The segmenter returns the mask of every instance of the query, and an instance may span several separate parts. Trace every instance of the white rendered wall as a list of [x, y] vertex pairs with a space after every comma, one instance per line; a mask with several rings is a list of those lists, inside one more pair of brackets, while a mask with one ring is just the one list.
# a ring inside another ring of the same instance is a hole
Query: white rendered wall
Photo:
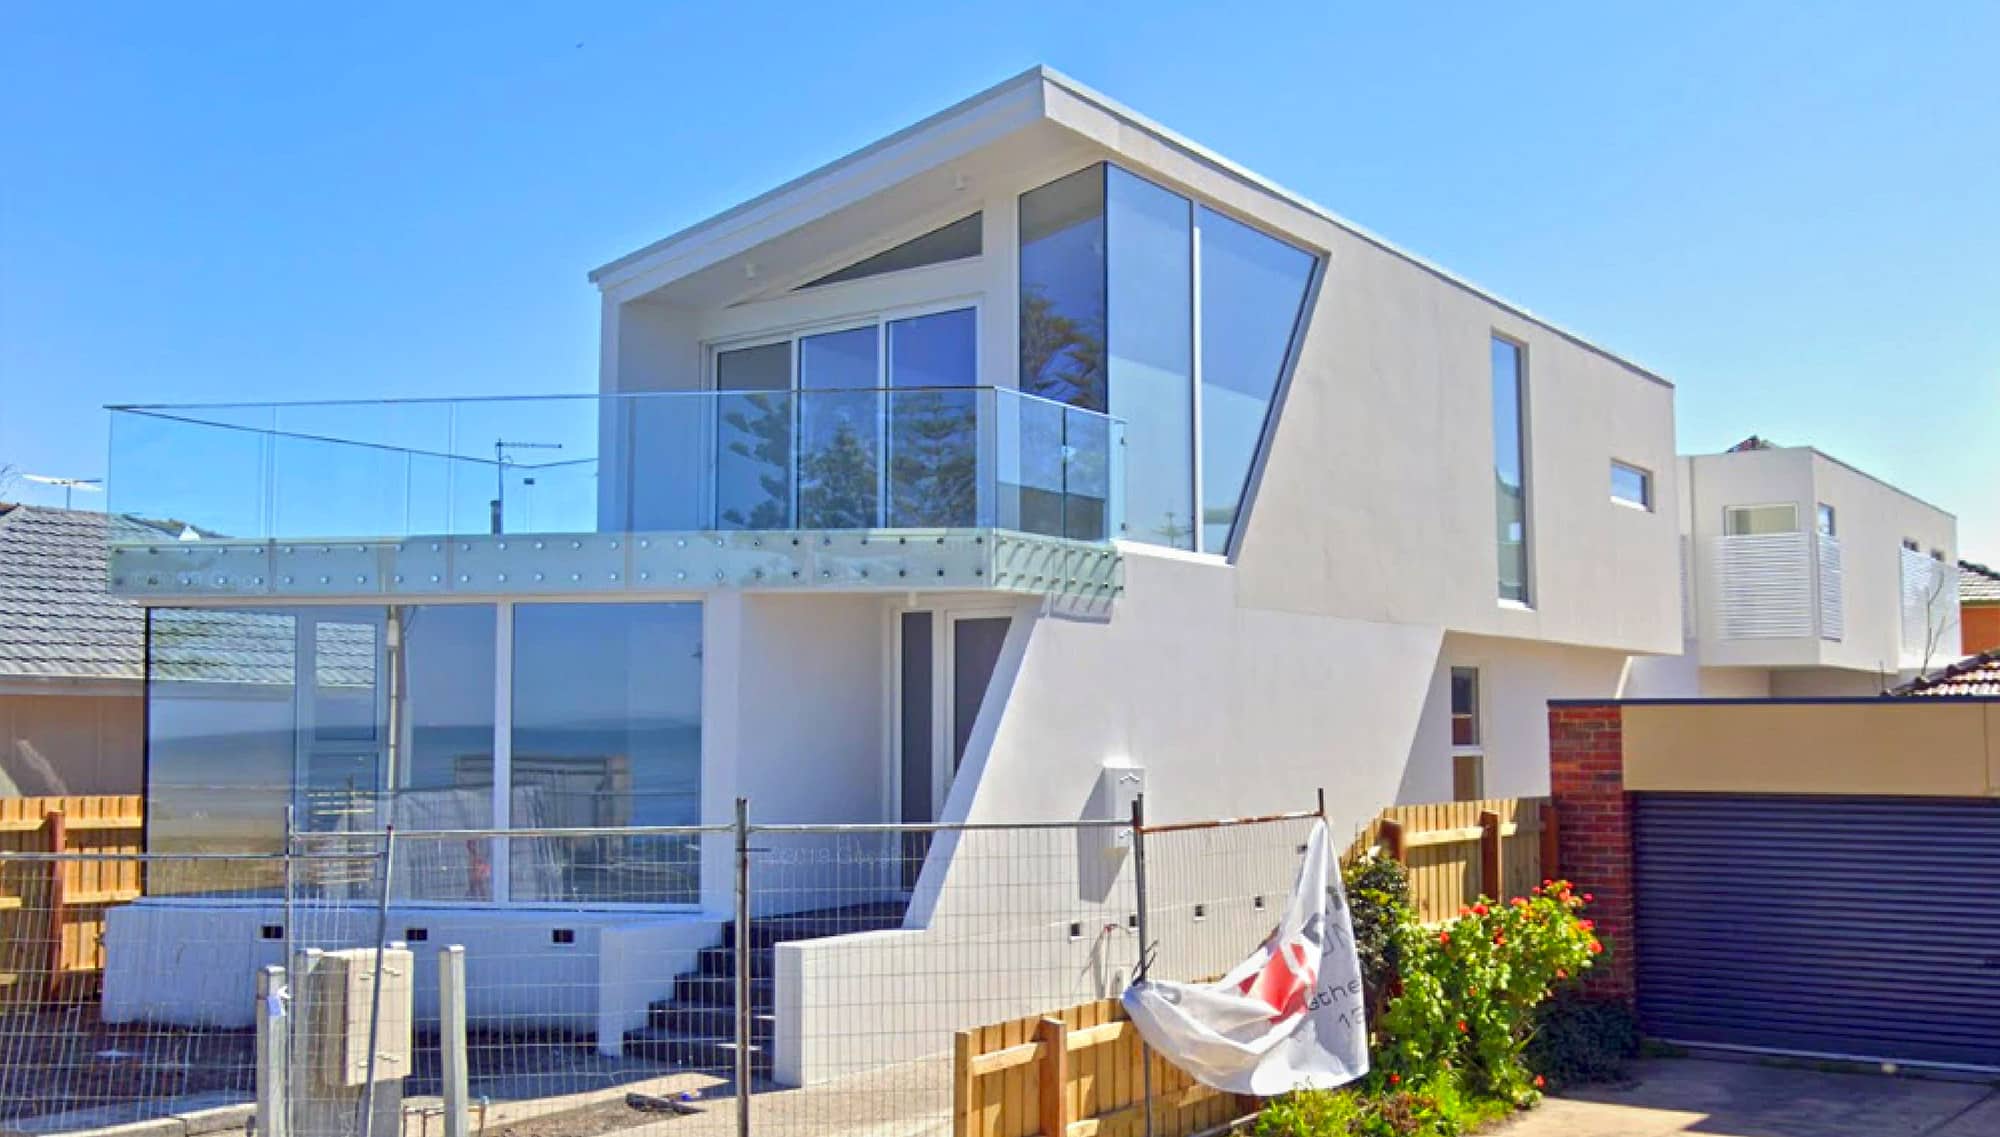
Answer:
[[[408, 944], [416, 960], [415, 995], [419, 1023], [435, 1023], [438, 1011], [437, 951], [455, 943], [467, 950], [467, 1005], [473, 1028], [517, 1026], [596, 1033], [601, 1050], [615, 1055], [625, 1032], [645, 1027], [649, 1004], [671, 996], [675, 976], [695, 968], [698, 949], [721, 942], [720, 923], [682, 916], [528, 909], [394, 908], [389, 916], [392, 940], [409, 927], [426, 928], [429, 939]], [[101, 1011], [106, 1022], [244, 1028], [253, 1023], [255, 973], [259, 967], [285, 963], [283, 942], [261, 939], [260, 928], [284, 923], [282, 904], [154, 902], [112, 908], [105, 919], [106, 970]], [[373, 909], [301, 907], [294, 932], [299, 949], [352, 947], [373, 942], [377, 916]], [[575, 930], [575, 943], [556, 946], [550, 934], [557, 927]]]
[[[1942, 549], [1949, 565], [1957, 563], [1956, 526], [1954, 517], [1877, 479], [1805, 446], [1694, 456], [1686, 461], [1687, 529], [1696, 546], [1699, 654], [1703, 667], [1830, 668], [1846, 673], [1817, 681], [1794, 677], [1790, 685], [1823, 688], [1809, 693], [1879, 690], [1878, 673], [1898, 674], [1901, 654], [1901, 549], [1904, 538], [1915, 540], [1924, 551]], [[1802, 638], [1726, 640], [1713, 635], [1713, 550], [1729, 506], [1794, 504], [1802, 531], [1814, 534], [1819, 503], [1834, 506], [1841, 560], [1843, 628], [1837, 640], [1817, 635]]]
[[[976, 823], [1097, 816], [1100, 770], [1109, 761], [1143, 766], [1149, 820], [1160, 822], [1310, 809], [1323, 785], [1336, 844], [1398, 795], [1443, 638], [1442, 630], [1253, 608], [1240, 602], [1234, 568], [1214, 559], [1127, 545], [1126, 590], [1107, 620], [1070, 619], [1045, 612], [1014, 624], [943, 816]], [[934, 850], [906, 926], [922, 929], [781, 946], [776, 1059], [782, 1081], [814, 1081], [862, 1064], [927, 1054], [948, 1045], [950, 1030], [1117, 992], [1133, 947], [1121, 929], [1130, 904], [1127, 859], [1104, 856], [1095, 838], [1073, 838], [1044, 857], [1006, 858], [1001, 836], [975, 833]], [[1251, 908], [1248, 878], [1271, 890], [1289, 887], [1299, 834], [1269, 831], [1248, 839], [1264, 842], [1230, 859], [1184, 853], [1177, 870], [1162, 860], [1151, 908], [1165, 912], [1183, 900], [1216, 904], [1213, 919], [1181, 928], [1172, 962], [1188, 978], [1232, 964], [1268, 930], [1270, 915]], [[1030, 946], [1008, 945], [983, 965], [976, 955], [983, 921], [996, 920], [1013, 936], [1041, 929]], [[837, 1024], [843, 1040], [838, 1050], [801, 1050]], [[1080, 916], [1090, 934], [1070, 942], [1066, 923]]]
[[1493, 798], [1546, 795], [1549, 791], [1547, 707], [1550, 699], [1618, 697], [1628, 658], [1623, 653], [1507, 639], [1448, 634], [1427, 688], [1427, 697], [1395, 800], [1407, 803], [1450, 801], [1453, 795], [1449, 673], [1455, 667], [1473, 667], [1479, 670], [1484, 796]]

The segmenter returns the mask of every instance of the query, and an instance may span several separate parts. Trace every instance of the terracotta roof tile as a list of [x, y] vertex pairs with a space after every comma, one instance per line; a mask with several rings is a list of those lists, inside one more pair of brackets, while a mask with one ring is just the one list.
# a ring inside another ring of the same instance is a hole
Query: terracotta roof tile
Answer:
[[1979, 563], [1960, 560], [1959, 565], [1959, 591], [1961, 603], [2000, 603], [2000, 572]]
[[2000, 648], [1967, 658], [1944, 669], [1893, 689], [1889, 695], [1901, 697], [2000, 697]]

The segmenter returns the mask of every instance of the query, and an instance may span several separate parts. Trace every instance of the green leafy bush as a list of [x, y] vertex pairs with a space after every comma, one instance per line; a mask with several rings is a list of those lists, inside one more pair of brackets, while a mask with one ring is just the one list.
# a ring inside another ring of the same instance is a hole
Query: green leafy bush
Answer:
[[1584, 996], [1578, 992], [1561, 992], [1537, 1008], [1535, 1029], [1524, 1055], [1528, 1067], [1554, 1088], [1620, 1080], [1640, 1050], [1640, 1033], [1634, 1012], [1622, 1001]]
[[1399, 862], [1383, 856], [1360, 856], [1343, 867], [1343, 881], [1347, 897], [1352, 930], [1362, 975], [1367, 1019], [1373, 1023], [1384, 1011], [1399, 968], [1398, 929], [1414, 922], [1407, 869]]
[[1380, 1070], [1413, 1082], [1443, 1069], [1457, 1071], [1466, 1089], [1475, 1094], [1523, 1104], [1533, 1102], [1539, 1079], [1520, 1059], [1534, 1031], [1536, 1007], [1548, 998], [1555, 984], [1582, 972], [1603, 949], [1590, 922], [1577, 914], [1585, 902], [1566, 882], [1549, 882], [1528, 897], [1516, 897], [1503, 904], [1483, 898], [1456, 919], [1434, 928], [1410, 923], [1399, 928], [1400, 989], [1377, 1024], [1379, 1040], [1374, 1061]]

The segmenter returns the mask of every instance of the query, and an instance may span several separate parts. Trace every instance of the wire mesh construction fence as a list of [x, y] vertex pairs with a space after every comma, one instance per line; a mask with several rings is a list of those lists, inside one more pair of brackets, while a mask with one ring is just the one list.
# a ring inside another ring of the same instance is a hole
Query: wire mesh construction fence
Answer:
[[954, 1132], [954, 1036], [965, 1029], [1119, 995], [1146, 956], [1155, 975], [1192, 980], [1224, 971], [1271, 931], [1317, 813], [1137, 829], [1129, 820], [991, 825], [735, 825], [665, 828], [296, 833], [274, 854], [0, 854], [0, 871], [38, 880], [60, 870], [109, 874], [136, 884], [136, 899], [106, 906], [99, 929], [102, 979], [58, 983], [37, 908], [47, 891], [23, 887], [6, 950], [19, 996], [0, 1004], [0, 1131], [72, 1135], [155, 1118], [185, 1118], [184, 1133], [251, 1127], [263, 1137], [470, 1137], [589, 1137], [660, 1124], [677, 1133], [917, 1134]]

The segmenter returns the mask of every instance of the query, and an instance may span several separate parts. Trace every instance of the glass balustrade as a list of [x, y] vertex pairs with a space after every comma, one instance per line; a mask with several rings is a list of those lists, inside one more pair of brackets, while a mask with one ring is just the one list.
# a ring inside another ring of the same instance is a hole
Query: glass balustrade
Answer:
[[113, 408], [109, 488], [116, 543], [219, 540], [392, 540], [418, 536], [695, 531], [996, 528], [1100, 542], [1121, 535], [1123, 423], [1112, 417], [1004, 388], [955, 386], [931, 388], [671, 392], [628, 395]]

